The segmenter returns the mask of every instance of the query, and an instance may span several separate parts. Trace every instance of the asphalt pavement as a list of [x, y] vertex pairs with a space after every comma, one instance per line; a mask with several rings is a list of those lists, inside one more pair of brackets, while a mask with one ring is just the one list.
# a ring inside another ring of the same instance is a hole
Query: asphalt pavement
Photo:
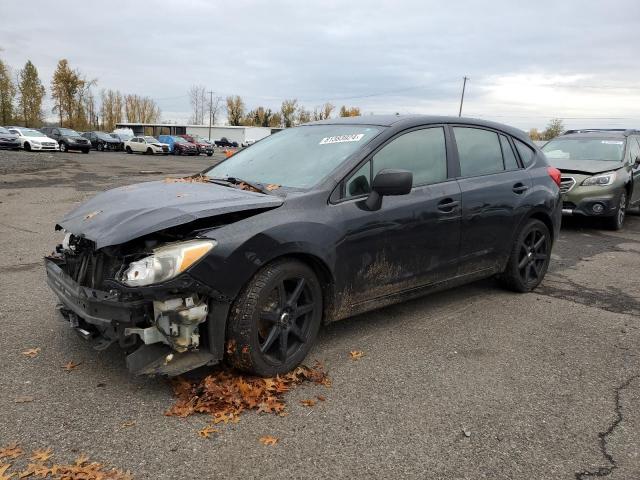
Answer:
[[[597, 223], [570, 219], [565, 221], [547, 278], [535, 294], [515, 294], [503, 290], [491, 279], [341, 321], [324, 328], [309, 360], [322, 360], [332, 380], [332, 388], [303, 384], [286, 394], [288, 416], [243, 413], [239, 423], [219, 426], [220, 433], [206, 440], [196, 433], [210, 420], [205, 415], [179, 418], [162, 415], [172, 403], [172, 390], [164, 379], [131, 377], [118, 347], [96, 353], [59, 319], [54, 309], [56, 300], [45, 284], [42, 259], [62, 238], [53, 225], [66, 211], [99, 191], [120, 185], [198, 172], [222, 157], [170, 157], [103, 153], [99, 154], [0, 152], [0, 376], [0, 446], [17, 441], [25, 450], [52, 447], [57, 461], [71, 462], [80, 452], [103, 464], [131, 471], [136, 479], [271, 478], [324, 478], [563, 479], [590, 478], [588, 472], [613, 479], [640, 479], [640, 216], [631, 214], [622, 232], [603, 231]], [[298, 401], [319, 395], [327, 399], [310, 408]], [[265, 446], [258, 440], [266, 434], [280, 439], [275, 446]], [[21, 353], [32, 347], [41, 349], [33, 359]], [[352, 349], [365, 353], [359, 360], [350, 359]], [[70, 361], [80, 364], [69, 372], [61, 367]]]

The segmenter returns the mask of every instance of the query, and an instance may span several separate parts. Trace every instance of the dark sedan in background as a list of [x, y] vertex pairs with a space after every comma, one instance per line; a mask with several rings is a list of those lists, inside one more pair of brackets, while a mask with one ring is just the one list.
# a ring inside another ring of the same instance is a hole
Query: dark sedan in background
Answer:
[[97, 340], [98, 349], [115, 342], [128, 351], [128, 368], [137, 373], [175, 374], [226, 359], [235, 367], [268, 377], [289, 371], [304, 359], [314, 342], [320, 325], [403, 300], [495, 275], [507, 289], [527, 293], [539, 285], [546, 273], [561, 220], [560, 174], [523, 132], [498, 123], [453, 117], [411, 116], [369, 116], [328, 120], [283, 130], [192, 177], [130, 185], [103, 192], [64, 216], [56, 228], [65, 230], [64, 239], [46, 259], [47, 281], [61, 302], [60, 312], [83, 337]]
[[91, 143], [92, 147], [99, 151], [119, 151], [124, 149], [124, 142], [119, 140], [104, 132], [96, 131], [92, 131], [83, 133], [82, 136], [88, 139]]
[[38, 130], [59, 143], [60, 151], [64, 152], [70, 150], [76, 150], [81, 151], [88, 154], [91, 148], [91, 144], [89, 140], [83, 137], [76, 131], [68, 128], [56, 127], [43, 127]]
[[5, 127], [0, 127], [0, 148], [5, 149], [13, 149], [17, 150], [20, 148], [21, 144], [18, 136], [10, 132]]

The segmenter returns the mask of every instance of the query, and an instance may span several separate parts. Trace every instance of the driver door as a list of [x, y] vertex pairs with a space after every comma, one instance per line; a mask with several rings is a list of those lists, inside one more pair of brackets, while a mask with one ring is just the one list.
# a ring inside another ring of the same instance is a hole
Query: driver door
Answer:
[[[456, 275], [460, 237], [460, 188], [455, 180], [447, 175], [447, 144], [444, 126], [415, 129], [395, 137], [382, 147], [343, 181], [341, 200], [333, 206], [344, 235], [337, 247], [337, 278], [343, 281], [343, 297], [352, 304], [358, 304], [447, 280]], [[364, 204], [374, 177], [381, 169], [406, 169], [413, 173], [413, 188], [408, 195], [383, 197], [381, 209], [370, 212]]]

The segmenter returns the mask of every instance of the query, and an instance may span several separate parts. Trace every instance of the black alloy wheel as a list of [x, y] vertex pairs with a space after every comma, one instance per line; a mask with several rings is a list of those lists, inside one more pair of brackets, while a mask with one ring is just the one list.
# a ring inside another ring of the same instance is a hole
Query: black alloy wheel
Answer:
[[98, 151], [103, 151], [104, 149], [104, 147], [102, 143], [98, 143], [97, 148]]
[[228, 346], [227, 350], [229, 359], [233, 366], [259, 375], [270, 376], [286, 373], [297, 366], [306, 356], [316, 337], [322, 318], [322, 289], [314, 271], [306, 265], [296, 260], [281, 260], [268, 265], [258, 272], [241, 293], [232, 307], [228, 325]]
[[60, 145], [60, 151], [63, 152], [67, 152], [68, 150], [67, 146], [64, 142], [60, 142], [59, 147]]
[[506, 287], [517, 292], [529, 292], [536, 288], [544, 278], [549, 265], [552, 243], [551, 235], [548, 228], [541, 220], [531, 219], [524, 225], [519, 234], [512, 249], [506, 268], [499, 278]]

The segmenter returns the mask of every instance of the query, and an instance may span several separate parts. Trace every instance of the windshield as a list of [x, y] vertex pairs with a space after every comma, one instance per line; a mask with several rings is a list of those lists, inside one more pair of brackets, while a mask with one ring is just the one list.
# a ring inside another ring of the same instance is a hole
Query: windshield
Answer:
[[10, 132], [6, 129], [4, 127], [0, 127], [0, 133], [5, 134], [10, 134]]
[[77, 132], [71, 129], [65, 128], [60, 128], [59, 130], [61, 135], [65, 136], [69, 136], [76, 137], [81, 135]]
[[190, 143], [181, 137], [172, 137], [176, 144], [177, 143]]
[[20, 130], [23, 136], [30, 137], [44, 137], [45, 135], [41, 132], [36, 130], [30, 129], [22, 129]]
[[149, 143], [160, 143], [155, 137], [149, 136], [145, 136], [144, 139]]
[[109, 135], [113, 138], [124, 141], [130, 140], [133, 136], [128, 134], [124, 134], [120, 133], [120, 134], [115, 133], [112, 133]]
[[604, 139], [602, 138], [557, 138], [546, 144], [542, 149], [546, 156], [550, 159], [583, 160], [596, 160], [618, 162], [622, 161], [624, 153], [624, 140], [617, 138]]
[[261, 184], [273, 184], [297, 188], [309, 188], [316, 184], [338, 166], [350, 155], [361, 148], [381, 131], [379, 127], [364, 125], [313, 125], [286, 129], [267, 137], [248, 149], [240, 151], [221, 163], [207, 171], [206, 175], [216, 177], [233, 177]]

